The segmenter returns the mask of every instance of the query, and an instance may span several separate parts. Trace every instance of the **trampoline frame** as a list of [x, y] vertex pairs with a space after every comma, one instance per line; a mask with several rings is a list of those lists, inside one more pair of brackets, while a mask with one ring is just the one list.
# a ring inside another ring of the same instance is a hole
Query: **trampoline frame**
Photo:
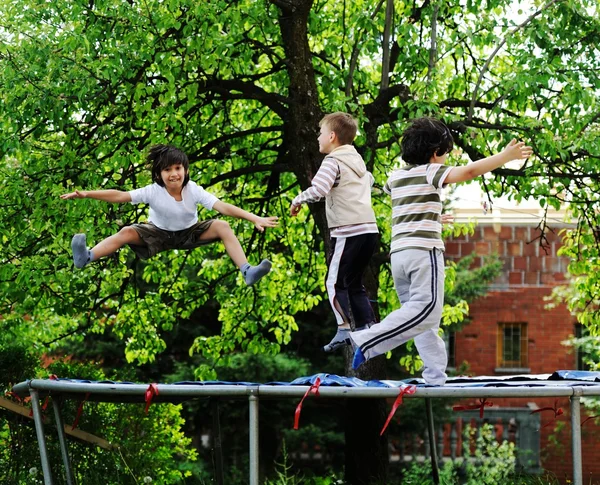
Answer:
[[[425, 387], [417, 386], [415, 393], [403, 395], [408, 399], [425, 399], [429, 433], [429, 441], [434, 483], [439, 483], [433, 416], [431, 409], [431, 398], [448, 398], [456, 401], [468, 398], [527, 398], [566, 397], [570, 398], [571, 445], [573, 460], [573, 485], [583, 485], [580, 399], [585, 396], [600, 396], [600, 384], [579, 381], [537, 382], [528, 381], [519, 385], [503, 383], [501, 387]], [[40, 400], [51, 394], [67, 485], [75, 485], [71, 468], [60, 408], [63, 401], [70, 399], [81, 401], [88, 393], [87, 401], [97, 402], [144, 403], [148, 384], [76, 382], [57, 380], [33, 379], [15, 385], [12, 390], [21, 397], [30, 396], [45, 485], [53, 485], [53, 481], [44, 432]], [[158, 391], [152, 402], [176, 402], [203, 397], [247, 398], [249, 410], [249, 485], [259, 485], [259, 398], [302, 398], [312, 387], [304, 385], [235, 384], [197, 384], [156, 384]], [[398, 398], [400, 387], [360, 387], [320, 386], [318, 390], [319, 398]]]

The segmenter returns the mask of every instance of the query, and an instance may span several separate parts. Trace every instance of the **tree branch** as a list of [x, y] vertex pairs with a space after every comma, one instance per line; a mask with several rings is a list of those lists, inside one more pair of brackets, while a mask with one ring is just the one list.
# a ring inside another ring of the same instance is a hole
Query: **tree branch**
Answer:
[[[444, 107], [453, 108], [469, 108], [471, 101], [466, 100], [454, 99], [448, 99], [440, 102], [440, 108], [446, 108]], [[502, 95], [501, 97], [492, 102], [475, 101], [475, 107], [491, 110], [495, 109], [498, 104], [502, 98]], [[515, 118], [519, 115], [501, 107], [501, 112]], [[463, 122], [468, 125], [467, 121]]]
[[526, 26], [536, 17], [555, 3], [563, 0], [551, 0], [530, 16], [523, 22], [511, 30], [502, 40], [494, 50], [486, 61], [480, 72], [473, 94], [468, 112], [467, 119], [471, 120], [480, 85], [484, 76], [488, 69], [492, 60], [508, 40], [508, 38]]
[[283, 132], [283, 126], [268, 126], [266, 127], [259, 127], [251, 129], [230, 133], [225, 134], [207, 143], [201, 148], [200, 153], [207, 153], [218, 146], [228, 141], [246, 137], [251, 135], [260, 133], [279, 132]]
[[440, 7], [439, 2], [436, 2], [433, 13], [432, 17], [431, 34], [430, 53], [429, 60], [429, 65], [427, 77], [427, 84], [430, 84], [432, 82], [433, 74], [437, 61], [437, 20], [439, 12]]
[[263, 165], [259, 165], [244, 167], [224, 173], [222, 173], [211, 179], [207, 186], [211, 186], [222, 181], [237, 178], [243, 175], [264, 172], [278, 173], [287, 172], [292, 172], [292, 165], [285, 163], [287, 164]]
[[[259, 101], [277, 114], [281, 119], [285, 119], [287, 112], [286, 104], [290, 101], [285, 97], [275, 93], [270, 93], [252, 83], [236, 80], [228, 80], [212, 78], [203, 83], [197, 92], [211, 92], [223, 95], [228, 99], [253, 99]], [[234, 90], [242, 94], [240, 95], [233, 95]]]
[[390, 50], [390, 40], [394, 11], [394, 4], [393, 0], [387, 0], [385, 21], [382, 45], [382, 63], [381, 86], [381, 90], [387, 89], [389, 85]]
[[[356, 68], [358, 64], [358, 58], [360, 51], [359, 45], [361, 44], [362, 37], [362, 33], [357, 36], [351, 56], [347, 80], [345, 93], [348, 98], [352, 94], [353, 81], [353, 75]], [[370, 17], [372, 19], [377, 15], [383, 4], [384, 0], [380, 0], [376, 7], [373, 13]]]

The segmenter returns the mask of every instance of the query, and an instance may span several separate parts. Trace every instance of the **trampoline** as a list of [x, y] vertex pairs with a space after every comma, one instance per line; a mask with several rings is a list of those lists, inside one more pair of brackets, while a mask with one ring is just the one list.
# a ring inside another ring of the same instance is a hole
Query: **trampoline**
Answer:
[[148, 406], [155, 403], [166, 402], [179, 403], [190, 399], [212, 397], [244, 399], [249, 402], [249, 485], [259, 485], [259, 403], [261, 398], [300, 399], [296, 413], [298, 417], [301, 404], [305, 399], [395, 398], [397, 404], [404, 398], [425, 400], [428, 426], [429, 444], [434, 483], [439, 483], [433, 416], [431, 410], [431, 398], [445, 398], [454, 402], [468, 398], [479, 398], [483, 409], [486, 398], [503, 398], [568, 397], [570, 401], [571, 441], [573, 460], [573, 484], [583, 485], [580, 399], [585, 396], [600, 396], [600, 372], [592, 372], [563, 370], [549, 374], [533, 375], [462, 377], [450, 378], [444, 386], [429, 386], [421, 379], [363, 381], [356, 378], [325, 374], [301, 377], [291, 382], [255, 383], [251, 382], [191, 381], [168, 384], [76, 380], [64, 378], [26, 380], [14, 386], [12, 391], [21, 398], [30, 396], [45, 485], [53, 485], [53, 479], [46, 444], [40, 400], [51, 396], [67, 485], [75, 485], [71, 468], [60, 404], [66, 400], [126, 403], [144, 403]]

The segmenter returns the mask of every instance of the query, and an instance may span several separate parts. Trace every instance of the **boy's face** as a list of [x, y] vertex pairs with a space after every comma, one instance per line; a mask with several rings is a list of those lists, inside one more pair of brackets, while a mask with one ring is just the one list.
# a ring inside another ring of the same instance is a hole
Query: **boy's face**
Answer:
[[161, 177], [165, 187], [167, 190], [172, 189], [181, 189], [186, 175], [186, 171], [183, 165], [179, 164], [175, 164], [167, 167], [161, 171]]
[[318, 138], [319, 148], [320, 153], [326, 154], [331, 152], [335, 147], [334, 142], [336, 138], [335, 133], [330, 129], [326, 123], [323, 123], [320, 128], [320, 133]]

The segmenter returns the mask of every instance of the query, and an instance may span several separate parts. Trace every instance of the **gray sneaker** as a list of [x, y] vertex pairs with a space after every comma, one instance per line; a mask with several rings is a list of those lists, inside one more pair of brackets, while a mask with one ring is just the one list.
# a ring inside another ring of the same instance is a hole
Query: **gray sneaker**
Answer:
[[350, 333], [351, 331], [350, 329], [342, 328], [338, 328], [337, 332], [331, 341], [326, 345], [322, 348], [326, 352], [331, 352], [347, 346], [351, 345]]

